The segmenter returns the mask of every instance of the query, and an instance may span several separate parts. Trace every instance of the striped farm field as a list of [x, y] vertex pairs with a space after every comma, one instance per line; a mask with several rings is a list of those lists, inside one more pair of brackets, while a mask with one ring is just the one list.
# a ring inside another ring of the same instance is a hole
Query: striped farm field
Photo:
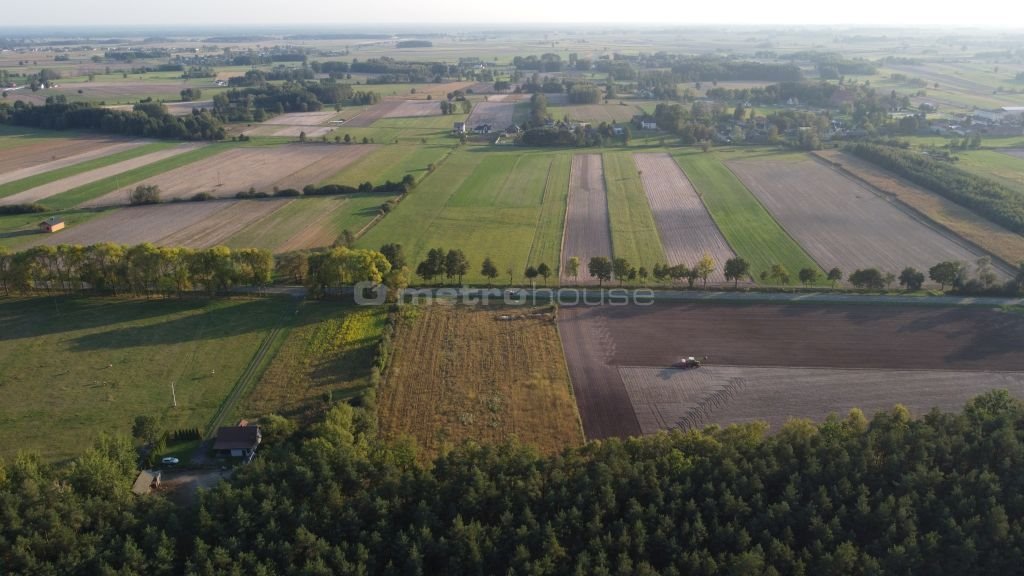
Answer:
[[117, 195], [121, 200], [121, 204], [127, 203], [127, 196], [133, 186], [154, 176], [216, 155], [231, 149], [232, 144], [212, 144], [201, 147], [140, 167], [62, 192], [47, 199], [46, 204], [50, 208], [62, 210], [82, 205], [90, 206], [95, 199], [105, 195]]
[[781, 264], [794, 276], [803, 268], [819, 268], [813, 259], [793, 240], [743, 184], [722, 162], [717, 154], [686, 152], [675, 155], [675, 159], [682, 168], [703, 201], [722, 234], [736, 253], [750, 264], [750, 272], [753, 278], [759, 278], [761, 272], [769, 270], [773, 265]]
[[568, 261], [576, 256], [580, 262], [578, 278], [585, 283], [591, 281], [587, 272], [587, 264], [592, 257], [612, 257], [611, 235], [609, 231], [609, 212], [608, 199], [605, 188], [601, 154], [579, 154], [573, 156], [569, 186], [568, 203], [563, 234], [561, 278], [563, 282], [576, 281], [568, 272]]
[[[301, 189], [306, 185], [318, 183], [341, 170], [345, 166], [372, 152], [375, 147], [360, 145], [346, 146], [327, 144], [292, 144], [280, 146], [254, 147], [238, 147], [214, 158], [184, 166], [148, 179], [144, 183], [159, 186], [162, 199], [189, 198], [198, 193], [208, 193], [218, 197], [233, 197], [239, 192], [250, 190], [271, 193], [274, 187]], [[125, 204], [125, 197], [119, 190], [87, 203], [91, 206]]]
[[522, 272], [528, 264], [546, 263], [553, 268], [557, 267], [562, 230], [560, 210], [564, 209], [568, 187], [570, 155], [566, 153], [526, 152], [518, 150], [484, 153], [473, 150], [461, 150], [454, 153], [399, 204], [396, 209], [359, 239], [358, 246], [375, 249], [391, 241], [402, 244], [413, 269], [431, 248], [460, 249], [466, 253], [471, 265], [470, 273], [463, 280], [482, 284], [487, 281], [479, 272], [482, 261], [489, 255], [502, 273], [500, 277], [507, 283], [506, 267], [513, 267], [513, 281], [522, 282]]
[[[0, 205], [37, 203], [57, 194], [112, 177], [189, 152], [203, 146], [203, 144], [187, 143], [178, 145], [164, 144], [154, 144], [148, 153], [136, 154], [137, 151], [148, 150], [148, 146], [125, 151], [129, 158], [113, 163], [109, 163], [97, 168], [83, 170], [83, 165], [72, 166], [57, 172], [68, 172], [78, 168], [78, 173], [27, 189], [0, 199]], [[108, 157], [94, 162], [102, 163], [113, 157]]]
[[631, 154], [627, 152], [611, 152], [603, 154], [604, 160], [605, 181], [608, 197], [608, 206], [613, 253], [616, 258], [625, 258], [634, 266], [652, 269], [654, 265], [666, 262], [665, 254], [652, 213], [648, 204], [641, 180]]
[[980, 256], [959, 242], [950, 234], [944, 234], [911, 217], [864, 185], [848, 177], [822, 162], [806, 158], [798, 162], [776, 162], [769, 159], [739, 160], [728, 163], [731, 169], [774, 217], [804, 248], [823, 270], [837, 267], [848, 274], [856, 269], [874, 267], [885, 273], [899, 274], [904, 267], [910, 266], [923, 271], [942, 261], [972, 262]]
[[105, 146], [99, 146], [87, 152], [0, 174], [0, 199], [35, 187], [80, 173], [120, 162], [164, 149], [174, 145], [170, 143], [148, 143], [144, 141], [129, 141]]
[[672, 157], [665, 153], [633, 155], [637, 168], [641, 172], [643, 184], [669, 265], [684, 264], [693, 267], [706, 253], [715, 261], [716, 269], [708, 278], [713, 283], [725, 282], [724, 263], [735, 255], [705, 206], [700, 196]]

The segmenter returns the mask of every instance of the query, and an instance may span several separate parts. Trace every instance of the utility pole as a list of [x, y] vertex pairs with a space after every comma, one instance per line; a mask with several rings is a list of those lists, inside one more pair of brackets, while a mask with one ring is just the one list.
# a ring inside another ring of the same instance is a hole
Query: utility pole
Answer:
[[175, 387], [175, 383], [176, 382], [172, 381], [171, 386], [173, 407], [177, 408], [176, 398]]

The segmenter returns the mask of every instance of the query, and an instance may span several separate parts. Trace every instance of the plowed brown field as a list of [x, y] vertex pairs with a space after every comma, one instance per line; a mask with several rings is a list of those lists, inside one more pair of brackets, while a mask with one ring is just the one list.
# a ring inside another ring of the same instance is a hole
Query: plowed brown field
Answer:
[[692, 185], [675, 161], [667, 154], [636, 154], [633, 159], [641, 173], [641, 178], [659, 233], [666, 256], [671, 265], [684, 264], [691, 267], [706, 253], [716, 262], [716, 271], [708, 278], [711, 283], [724, 283], [724, 263], [735, 256]]
[[143, 145], [144, 141], [127, 141], [108, 138], [76, 138], [72, 139], [43, 141], [4, 149], [0, 157], [0, 184], [11, 182], [65, 167], [110, 155]]
[[[865, 409], [884, 408], [898, 402], [916, 406], [957, 407], [968, 396], [989, 388], [1013, 385], [1024, 394], [1020, 376], [1004, 377], [993, 373], [1024, 372], [1024, 315], [968, 307], [778, 304], [698, 304], [660, 303], [653, 306], [568, 307], [559, 311], [559, 328], [587, 438], [633, 435], [669, 424], [674, 415], [689, 414], [700, 401], [708, 411], [737, 402], [735, 414], [717, 423], [755, 418], [779, 423], [789, 416], [814, 417], [863, 402]], [[712, 371], [707, 382], [687, 383], [693, 390], [670, 390], [670, 384], [652, 385], [651, 379], [679, 379], [674, 370], [664, 372], [683, 356], [709, 357], [705, 367], [687, 372], [696, 374], [713, 367], [773, 367], [779, 370], [819, 368], [823, 371], [753, 373], [745, 382], [729, 381], [744, 376]], [[876, 380], [860, 384], [841, 375], [852, 369], [872, 371]], [[940, 377], [886, 375], [888, 371], [941, 371]], [[763, 380], [766, 391], [754, 399], [745, 396]], [[624, 367], [648, 367], [649, 373], [619, 372]], [[798, 381], [791, 396], [786, 387], [787, 376]], [[664, 408], [650, 407], [663, 402]]]
[[939, 262], [950, 260], [973, 262], [979, 255], [942, 233], [914, 219], [860, 183], [817, 161], [809, 159], [801, 162], [756, 161], [733, 161], [728, 165], [777, 220], [826, 271], [836, 266], [848, 274], [856, 269], [874, 267], [882, 271], [897, 274], [908, 265], [924, 271]]
[[598, 154], [581, 154], [573, 156], [570, 180], [570, 186], [563, 238], [561, 268], [563, 281], [572, 281], [576, 280], [568, 273], [568, 262], [574, 256], [580, 258], [579, 282], [590, 283], [587, 265], [591, 257], [601, 256], [612, 258], [612, 251], [607, 198], [602, 169], [602, 157]]

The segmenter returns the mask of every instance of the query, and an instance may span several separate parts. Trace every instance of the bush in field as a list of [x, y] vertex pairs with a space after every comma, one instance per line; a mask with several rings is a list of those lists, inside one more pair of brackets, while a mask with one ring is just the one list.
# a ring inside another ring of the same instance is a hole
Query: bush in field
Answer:
[[160, 202], [160, 197], [161, 191], [157, 185], [148, 185], [140, 184], [129, 194], [129, 204], [134, 205], [156, 204]]

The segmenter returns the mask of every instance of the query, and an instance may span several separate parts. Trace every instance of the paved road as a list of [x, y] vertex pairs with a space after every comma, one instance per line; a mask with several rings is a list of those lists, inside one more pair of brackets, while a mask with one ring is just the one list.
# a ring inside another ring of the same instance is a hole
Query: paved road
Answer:
[[[1024, 298], [954, 296], [922, 296], [891, 294], [862, 294], [839, 292], [770, 292], [748, 291], [652, 290], [576, 288], [464, 288], [443, 287], [439, 288], [414, 288], [407, 291], [407, 297], [463, 298], [473, 302], [485, 301], [492, 303], [510, 302], [539, 303], [544, 304], [553, 297], [563, 305], [584, 304], [620, 304], [628, 300], [641, 305], [651, 302], [674, 301], [813, 303], [852, 303], [957, 306], [1024, 306]], [[305, 288], [300, 286], [274, 286], [261, 289], [264, 294], [286, 295], [302, 299], [306, 294]], [[340, 290], [340, 295], [347, 296], [354, 292], [350, 287]], [[244, 293], [256, 292], [252, 289], [238, 288], [235, 292]]]

